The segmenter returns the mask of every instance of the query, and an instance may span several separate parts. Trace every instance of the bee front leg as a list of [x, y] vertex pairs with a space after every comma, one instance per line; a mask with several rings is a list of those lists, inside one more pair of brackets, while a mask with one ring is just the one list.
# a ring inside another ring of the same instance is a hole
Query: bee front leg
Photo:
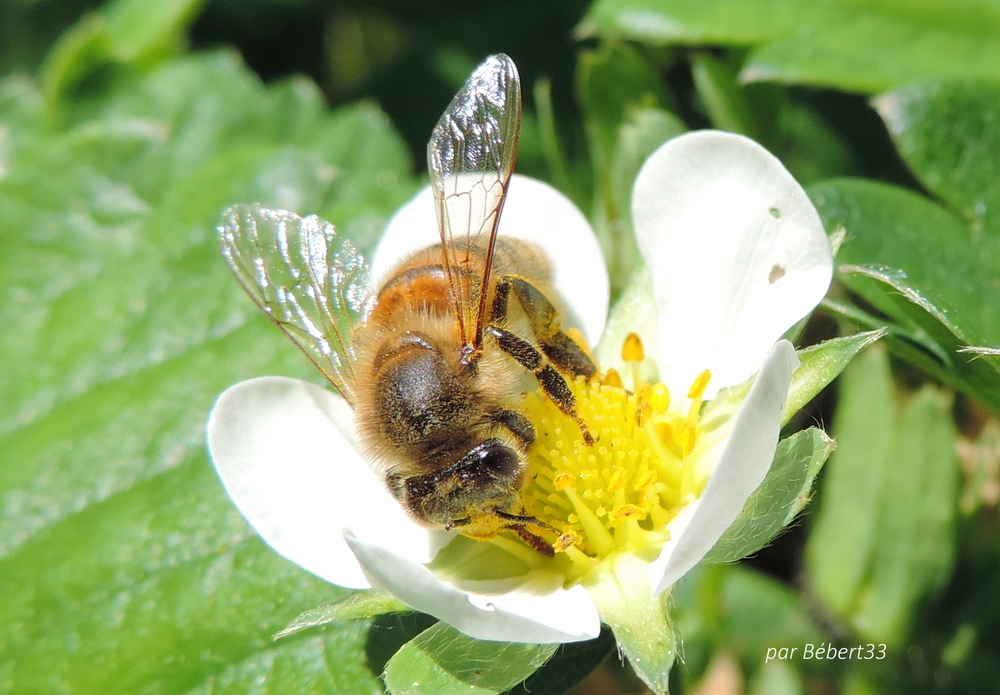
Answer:
[[592, 377], [597, 371], [596, 366], [585, 350], [571, 337], [561, 329], [556, 308], [544, 293], [528, 280], [516, 275], [504, 275], [497, 281], [491, 315], [491, 323], [501, 322], [507, 315], [510, 290], [513, 291], [527, 318], [530, 328], [546, 357], [561, 371], [577, 376]]
[[552, 401], [568, 416], [573, 419], [579, 428], [588, 447], [596, 442], [576, 410], [576, 400], [563, 375], [547, 362], [541, 352], [526, 340], [507, 330], [494, 325], [486, 326], [486, 332], [495, 338], [500, 349], [512, 357], [525, 368], [532, 372], [539, 384]]
[[498, 424], [504, 427], [517, 437], [526, 449], [535, 441], [535, 432], [534, 428], [529, 420], [518, 412], [511, 410], [502, 408], [498, 408], [492, 415], [493, 420]]

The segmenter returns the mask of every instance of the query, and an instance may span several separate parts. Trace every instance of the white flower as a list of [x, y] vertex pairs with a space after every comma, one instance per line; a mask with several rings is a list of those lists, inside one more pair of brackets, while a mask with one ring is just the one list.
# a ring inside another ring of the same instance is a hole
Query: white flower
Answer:
[[[633, 198], [633, 225], [654, 285], [655, 323], [636, 326], [666, 388], [631, 389], [640, 395], [615, 392], [631, 404], [630, 432], [656, 440], [646, 445], [674, 457], [681, 483], [667, 491], [666, 469], [644, 470], [634, 502], [592, 512], [581, 506], [588, 492], [573, 492], [573, 457], [593, 452], [567, 446], [569, 459], [550, 462], [549, 489], [524, 492], [544, 506], [547, 495], [565, 494], [576, 500], [561, 520], [578, 528], [579, 545], [549, 559], [515, 541], [480, 542], [415, 524], [394, 500], [356, 448], [353, 412], [336, 393], [303, 381], [266, 376], [237, 384], [221, 395], [210, 417], [207, 434], [213, 462], [231, 498], [266, 542], [285, 557], [334, 584], [354, 588], [375, 587], [480, 639], [544, 643], [584, 640], [598, 635], [607, 577], [627, 567], [633, 581], [637, 565], [647, 571], [639, 580], [654, 594], [667, 589], [704, 556], [733, 521], [770, 466], [777, 445], [781, 415], [797, 359], [792, 345], [779, 337], [819, 302], [831, 280], [832, 260], [822, 224], [803, 190], [772, 154], [742, 136], [706, 131], [681, 136], [659, 148], [640, 171]], [[527, 238], [547, 249], [555, 269], [554, 284], [566, 302], [569, 319], [593, 345], [601, 334], [607, 310], [608, 279], [595, 237], [583, 216], [565, 197], [541, 182], [514, 177], [499, 233]], [[395, 215], [372, 263], [377, 278], [410, 251], [436, 242], [438, 235], [430, 190], [425, 190]], [[742, 384], [756, 375], [743, 401], [733, 400], [708, 422], [700, 406], [724, 388]], [[633, 442], [612, 445], [613, 433], [599, 441], [592, 454], [618, 461]], [[578, 394], [585, 419], [590, 396]], [[603, 406], [595, 383], [595, 413]]]

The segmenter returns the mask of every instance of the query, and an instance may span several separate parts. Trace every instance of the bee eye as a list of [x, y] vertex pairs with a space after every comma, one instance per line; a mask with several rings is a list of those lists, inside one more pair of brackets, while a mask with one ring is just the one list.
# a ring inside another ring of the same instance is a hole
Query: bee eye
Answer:
[[498, 477], [507, 478], [518, 474], [520, 469], [520, 458], [514, 450], [499, 440], [493, 439], [484, 442], [472, 452], [478, 460], [479, 465], [488, 469]]

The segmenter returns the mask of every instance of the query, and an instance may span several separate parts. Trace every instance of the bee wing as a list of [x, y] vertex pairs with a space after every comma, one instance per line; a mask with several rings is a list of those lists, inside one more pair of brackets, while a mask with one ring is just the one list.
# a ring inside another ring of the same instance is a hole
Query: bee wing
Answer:
[[504, 54], [488, 57], [470, 77], [437, 123], [428, 146], [428, 162], [454, 308], [465, 353], [477, 352], [481, 346], [493, 252], [500, 214], [516, 157], [521, 117], [521, 102], [519, 78], [513, 61]]
[[226, 210], [218, 230], [223, 254], [237, 279], [256, 304], [306, 355], [342, 395], [353, 404], [353, 385], [355, 354], [352, 338], [353, 328], [366, 318], [374, 303], [367, 262], [346, 238], [339, 238], [333, 226], [315, 216], [302, 218], [289, 211], [268, 209], [257, 205], [237, 205]]

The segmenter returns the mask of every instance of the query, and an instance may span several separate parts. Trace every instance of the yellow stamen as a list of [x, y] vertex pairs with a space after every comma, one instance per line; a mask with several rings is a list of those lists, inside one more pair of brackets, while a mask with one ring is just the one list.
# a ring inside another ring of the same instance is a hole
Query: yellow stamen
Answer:
[[656, 432], [663, 445], [669, 447], [675, 444], [675, 431], [673, 426], [669, 421], [665, 421], [656, 424]]
[[687, 395], [691, 399], [700, 399], [702, 396], [711, 378], [711, 371], [706, 369], [697, 376], [691, 386]]
[[653, 409], [660, 413], [666, 412], [670, 404], [670, 394], [668, 389], [664, 383], [657, 383], [652, 387], [649, 402]]
[[573, 475], [564, 471], [558, 471], [553, 479], [553, 483], [557, 491], [562, 491], [573, 485]]
[[620, 375], [611, 368], [594, 380], [580, 378], [568, 383], [575, 399], [577, 413], [597, 442], [589, 447], [583, 440], [578, 426], [548, 397], [539, 390], [526, 395], [521, 410], [536, 430], [536, 441], [529, 450], [521, 497], [524, 515], [538, 519], [541, 537], [559, 554], [556, 560], [569, 566], [567, 577], [580, 579], [614, 552], [632, 552], [652, 559], [669, 537], [668, 526], [683, 506], [696, 499], [704, 485], [705, 474], [698, 465], [701, 398], [711, 376], [707, 370], [698, 376], [683, 403], [671, 409], [671, 393], [663, 383], [643, 383], [638, 365], [646, 358], [641, 338], [633, 332], [625, 340], [620, 354], [632, 372], [631, 391], [624, 389]]
[[642, 428], [649, 419], [652, 414], [653, 410], [652, 406], [648, 403], [643, 403], [637, 408], [636, 417], [636, 423], [638, 427]]
[[644, 347], [640, 337], [637, 333], [633, 332], [628, 334], [623, 344], [621, 355], [622, 360], [626, 362], [639, 362], [643, 361], [645, 357], [644, 352]]
[[675, 440], [684, 457], [689, 456], [693, 451], [697, 443], [698, 431], [696, 425], [689, 420], [684, 420], [679, 428], [675, 433]]
[[623, 383], [620, 376], [616, 370], [610, 367], [605, 374], [602, 381], [606, 385], [618, 388], [623, 388]]
[[624, 504], [614, 509], [611, 515], [613, 522], [628, 519], [633, 519], [642, 520], [646, 518], [648, 512], [642, 507], [635, 504]]
[[565, 552], [580, 542], [580, 538], [576, 533], [568, 532], [560, 536], [553, 545], [553, 550], [558, 553]]
[[571, 421], [551, 400], [537, 391], [526, 396], [522, 410], [536, 428], [536, 443], [529, 452], [529, 461], [521, 494], [525, 513], [560, 531], [557, 538], [544, 537], [564, 557], [576, 565], [578, 557], [598, 559], [615, 551], [630, 548], [636, 552], [649, 552], [666, 541], [666, 526], [679, 510], [679, 504], [695, 498], [701, 479], [692, 452], [697, 441], [697, 419], [689, 420], [667, 409], [667, 390], [660, 385], [647, 385], [636, 394], [597, 380], [590, 381], [581, 378], [570, 383], [579, 414], [599, 443], [588, 447]]

